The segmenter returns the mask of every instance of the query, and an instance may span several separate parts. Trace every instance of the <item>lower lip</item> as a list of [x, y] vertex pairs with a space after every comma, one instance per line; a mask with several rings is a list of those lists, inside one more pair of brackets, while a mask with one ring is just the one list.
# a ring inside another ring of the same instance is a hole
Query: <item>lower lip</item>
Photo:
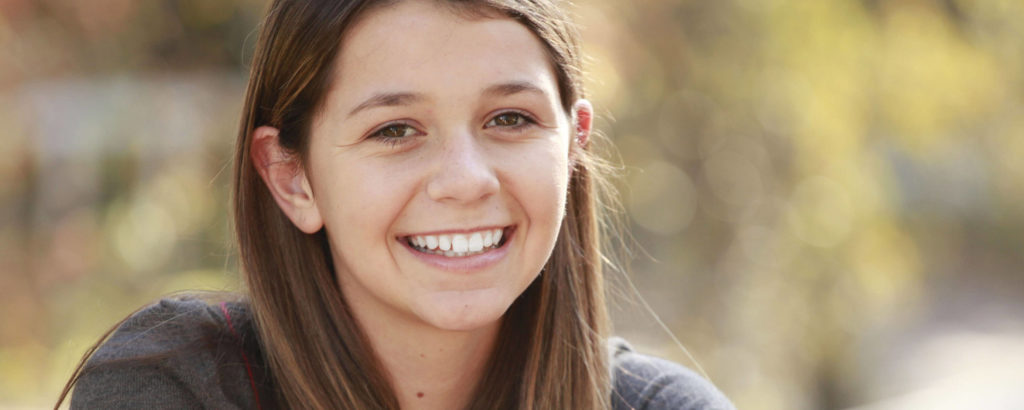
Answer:
[[449, 257], [441, 255], [431, 254], [421, 252], [412, 247], [405, 239], [395, 239], [401, 243], [417, 258], [427, 264], [442, 270], [459, 273], [471, 273], [480, 271], [488, 268], [496, 264], [507, 255], [510, 246], [515, 233], [515, 228], [505, 230], [505, 234], [507, 238], [502, 246], [492, 250], [478, 254], [459, 257]]

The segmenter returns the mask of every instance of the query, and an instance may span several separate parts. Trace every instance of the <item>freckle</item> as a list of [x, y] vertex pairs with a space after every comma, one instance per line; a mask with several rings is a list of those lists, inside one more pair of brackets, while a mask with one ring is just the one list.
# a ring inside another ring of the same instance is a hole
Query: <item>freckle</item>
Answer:
[[424, 393], [422, 392], [418, 392], [417, 395], [418, 398], [420, 398], [424, 397]]

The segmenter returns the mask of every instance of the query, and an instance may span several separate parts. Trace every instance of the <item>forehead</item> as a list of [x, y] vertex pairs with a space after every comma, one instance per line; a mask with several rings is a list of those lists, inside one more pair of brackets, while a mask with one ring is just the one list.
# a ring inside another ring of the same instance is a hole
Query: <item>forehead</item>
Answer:
[[496, 14], [479, 14], [457, 13], [450, 8], [429, 0], [408, 0], [369, 10], [349, 28], [343, 38], [333, 73], [332, 91], [354, 97], [381, 91], [407, 90], [428, 94], [464, 89], [481, 89], [500, 82], [527, 81], [545, 89], [551, 97], [558, 95], [554, 72], [544, 45], [527, 27], [516, 21]]

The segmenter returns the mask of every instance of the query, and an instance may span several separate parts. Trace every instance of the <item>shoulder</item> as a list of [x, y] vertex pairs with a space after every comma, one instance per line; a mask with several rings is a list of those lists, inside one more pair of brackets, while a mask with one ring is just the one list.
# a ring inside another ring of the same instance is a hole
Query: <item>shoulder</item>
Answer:
[[240, 302], [210, 303], [194, 297], [180, 297], [161, 300], [140, 310], [123, 321], [112, 334], [91, 356], [78, 379], [71, 400], [71, 408], [244, 408], [253, 407], [253, 392], [249, 382], [249, 360], [246, 356], [244, 346], [255, 337], [249, 322], [246, 305]]
[[614, 410], [634, 409], [642, 410], [679, 409], [717, 409], [735, 409], [732, 403], [710, 382], [683, 366], [669, 361], [635, 352], [631, 346], [621, 338], [611, 338], [609, 342], [614, 387], [612, 400]]

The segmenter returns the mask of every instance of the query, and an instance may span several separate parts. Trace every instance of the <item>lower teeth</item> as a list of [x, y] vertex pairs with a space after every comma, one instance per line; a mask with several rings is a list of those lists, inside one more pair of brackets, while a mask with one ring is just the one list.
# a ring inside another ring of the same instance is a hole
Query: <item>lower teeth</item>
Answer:
[[439, 250], [441, 249], [434, 250], [423, 248], [413, 245], [413, 248], [420, 252], [430, 254], [440, 255], [450, 257], [456, 257], [469, 256], [479, 254], [491, 250], [495, 249], [499, 246], [495, 245], [488, 247], [486, 247], [479, 251], [460, 252], [450, 251], [452, 250], [447, 251]]

